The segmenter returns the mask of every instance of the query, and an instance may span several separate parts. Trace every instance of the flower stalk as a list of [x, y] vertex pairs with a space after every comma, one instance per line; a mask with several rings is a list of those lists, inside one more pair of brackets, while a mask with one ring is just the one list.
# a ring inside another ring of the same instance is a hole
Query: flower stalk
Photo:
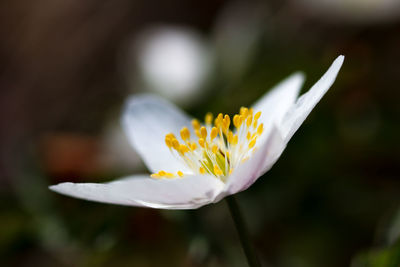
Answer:
[[233, 220], [244, 252], [247, 258], [248, 263], [250, 267], [261, 267], [261, 265], [253, 246], [251, 242], [249, 233], [236, 199], [234, 195], [229, 195], [231, 196], [226, 197], [226, 200]]

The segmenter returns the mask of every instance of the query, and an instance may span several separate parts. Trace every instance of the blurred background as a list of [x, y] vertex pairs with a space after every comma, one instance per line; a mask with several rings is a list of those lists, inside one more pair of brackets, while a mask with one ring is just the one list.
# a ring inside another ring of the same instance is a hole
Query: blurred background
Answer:
[[288, 75], [301, 69], [307, 76], [304, 92], [323, 74], [338, 55], [344, 54], [346, 59], [337, 81], [296, 134], [275, 166], [249, 189], [237, 195], [263, 266], [277, 267], [400, 266], [400, 141], [400, 48], [400, 2], [396, 0], [357, 0], [215, 1], [75, 0], [2, 0], [0, 7], [0, 266], [247, 266], [225, 201], [191, 211], [166, 211], [100, 204], [65, 197], [49, 191], [46, 186], [64, 181], [83, 182], [108, 181], [128, 174], [148, 172], [128, 143], [120, 127], [119, 118], [125, 97], [149, 91], [166, 97], [194, 116], [202, 118], [207, 111], [233, 114], [242, 106], [248, 106]]

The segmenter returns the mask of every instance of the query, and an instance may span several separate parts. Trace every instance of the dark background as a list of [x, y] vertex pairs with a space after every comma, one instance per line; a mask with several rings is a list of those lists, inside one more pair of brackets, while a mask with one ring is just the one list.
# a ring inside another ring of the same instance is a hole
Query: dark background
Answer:
[[[140, 65], [141, 47], [148, 47], [144, 33], [157, 29], [173, 29], [197, 43], [207, 55], [204, 74], [198, 82], [182, 87], [189, 92], [183, 99], [170, 98], [193, 115], [201, 118], [207, 111], [233, 113], [241, 106], [248, 106], [275, 84], [298, 69], [306, 73], [305, 91], [323, 74], [338, 55], [344, 54], [346, 59], [334, 85], [295, 135], [277, 164], [250, 188], [237, 196], [250, 227], [255, 245], [264, 265], [280, 267], [400, 266], [400, 251], [398, 240], [400, 229], [400, 147], [399, 143], [400, 125], [400, 7], [397, 1], [312, 1], [204, 1], [52, 0], [24, 1], [3, 0], [0, 4], [0, 266], [245, 266], [246, 262], [224, 201], [192, 211], [164, 211], [93, 203], [61, 196], [49, 191], [46, 186], [63, 181], [108, 181], [128, 174], [148, 171], [129, 147], [119, 125], [119, 117], [125, 97], [146, 90], [168, 95], [168, 83], [158, 79], [155, 86]], [[169, 63], [165, 62], [157, 66], [168, 69]]]

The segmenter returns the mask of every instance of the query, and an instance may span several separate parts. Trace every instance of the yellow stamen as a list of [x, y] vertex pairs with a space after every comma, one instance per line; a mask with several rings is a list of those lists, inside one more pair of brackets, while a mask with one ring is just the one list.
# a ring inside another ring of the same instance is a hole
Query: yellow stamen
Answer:
[[252, 115], [249, 115], [246, 122], [247, 127], [251, 127], [250, 126], [252, 123], [252, 118], [253, 120]]
[[210, 112], [208, 112], [205, 116], [205, 122], [206, 124], [211, 125], [213, 120], [213, 114]]
[[223, 173], [219, 167], [217, 166], [219, 165], [214, 165], [214, 171], [215, 175], [220, 176], [223, 174]]
[[183, 127], [180, 132], [180, 133], [182, 140], [186, 141], [186, 140], [190, 139], [190, 132], [188, 128], [187, 127]]
[[[248, 159], [243, 156], [255, 149], [257, 138], [263, 133], [263, 124], [258, 124], [258, 120], [261, 116], [261, 112], [254, 113], [253, 109], [241, 107], [239, 114], [234, 115], [231, 120], [230, 115], [219, 113], [214, 120], [214, 126], [212, 128], [213, 116], [210, 112], [205, 115], [205, 123], [203, 127], [197, 119], [192, 120], [193, 131], [197, 140], [191, 139], [191, 130], [184, 126], [180, 131], [180, 135], [181, 139], [177, 139], [174, 134], [170, 133], [165, 136], [165, 144], [169, 149], [173, 148], [171, 152], [180, 157], [188, 167], [201, 174], [210, 174], [225, 182], [226, 180], [225, 176], [229, 175], [237, 165]], [[162, 170], [157, 173], [151, 174], [151, 178], [169, 178], [184, 177], [184, 173], [181, 171], [170, 173]], [[231, 123], [237, 130], [230, 130]]]
[[169, 178], [173, 178], [176, 176], [172, 173], [165, 172], [167, 173], [164, 175], [164, 177]]
[[234, 135], [233, 138], [232, 142], [230, 142], [234, 145], [237, 145], [238, 143], [238, 135]]
[[178, 150], [180, 145], [178, 140], [177, 139], [173, 139], [175, 140], [172, 140], [172, 145], [174, 149]]
[[186, 145], [180, 144], [179, 148], [179, 152], [183, 154], [184, 154], [189, 151], [189, 149]]
[[215, 127], [214, 126], [211, 130], [210, 134], [210, 138], [211, 140], [215, 139], [218, 134], [218, 129]]
[[168, 148], [171, 148], [172, 146], [172, 139], [167, 136], [165, 138], [165, 142]]
[[245, 116], [241, 115], [240, 115], [239, 119], [240, 117], [240, 123], [242, 124], [245, 120], [246, 119]]
[[193, 119], [192, 121], [192, 125], [195, 130], [199, 130], [200, 128], [200, 123], [197, 119]]
[[169, 133], [166, 135], [166, 139], [167, 137], [172, 139], [176, 139], [175, 135], [173, 133]]
[[205, 146], [205, 140], [203, 138], [199, 138], [198, 142], [201, 147], [204, 148]]
[[213, 153], [216, 154], [218, 150], [218, 146], [217, 145], [213, 145], [212, 150]]
[[223, 121], [223, 125], [225, 129], [229, 129], [230, 123], [231, 122], [230, 119], [229, 115], [225, 115]]
[[258, 126], [257, 133], [259, 135], [261, 135], [263, 132], [263, 123], [262, 123]]
[[232, 131], [229, 131], [227, 137], [227, 139], [228, 143], [232, 143], [233, 141], [233, 135]]
[[190, 147], [193, 152], [194, 149], [195, 151], [197, 147], [196, 142], [195, 144], [194, 142], [190, 144]]
[[200, 133], [202, 138], [205, 140], [207, 136], [207, 130], [204, 126], [200, 128]]
[[219, 128], [221, 123], [222, 123], [223, 118], [223, 114], [221, 113], [220, 112], [216, 118], [215, 117], [214, 123], [217, 128]]
[[240, 110], [240, 115], [242, 115], [245, 119], [249, 113], [249, 110], [247, 108], [243, 107], [241, 107]]
[[258, 122], [255, 118], [253, 124], [253, 128], [256, 128], [258, 124]]
[[249, 150], [250, 149], [254, 147], [256, 143], [256, 139], [253, 139], [249, 144], [248, 148], [249, 146]]
[[195, 130], [195, 133], [198, 138], [201, 138], [200, 130]]
[[241, 126], [240, 115], [236, 115], [238, 114], [234, 115], [233, 119], [233, 123], [236, 128], [239, 128]]

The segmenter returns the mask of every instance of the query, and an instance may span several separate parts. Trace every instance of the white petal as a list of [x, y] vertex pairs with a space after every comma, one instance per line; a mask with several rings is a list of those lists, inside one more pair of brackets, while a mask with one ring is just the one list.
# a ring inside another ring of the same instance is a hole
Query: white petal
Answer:
[[262, 136], [261, 143], [265, 140], [266, 136], [268, 136], [273, 124], [279, 125], [282, 119], [291, 106], [294, 104], [297, 98], [304, 81], [304, 75], [299, 72], [293, 74], [281, 82], [268, 92], [260, 99], [253, 105], [254, 112], [262, 111], [259, 122], [264, 124], [264, 133]]
[[128, 99], [122, 117], [122, 124], [131, 143], [142, 158], [149, 169], [154, 173], [163, 170], [169, 172], [175, 172], [179, 170], [185, 173], [190, 173], [186, 166], [178, 159], [172, 155], [165, 143], [165, 135], [172, 132], [178, 137], [180, 129], [185, 126], [190, 126], [191, 122], [191, 118], [173, 104], [159, 97], [151, 95], [142, 95], [138, 96], [134, 96]]
[[186, 176], [182, 178], [168, 179], [154, 179], [144, 175], [136, 175], [106, 183], [63, 183], [48, 187], [54, 191], [66, 195], [87, 200], [106, 203], [132, 206], [158, 208], [163, 209], [190, 209], [197, 208], [206, 204], [211, 203], [224, 187], [222, 182], [214, 177], [208, 175]]
[[304, 94], [298, 99], [296, 103], [288, 112], [283, 118], [283, 122], [280, 126], [286, 141], [290, 141], [289, 140], [297, 130], [315, 106], [331, 86], [335, 80], [344, 60], [344, 56], [339, 56], [333, 63], [326, 73], [322, 77], [308, 92]]
[[262, 169], [260, 174], [258, 175], [260, 176], [267, 172], [275, 163], [279, 158], [284, 150], [285, 150], [287, 143], [284, 139], [282, 134], [279, 130], [275, 130], [269, 138], [268, 143], [269, 141], [269, 145], [268, 149], [267, 154], [263, 163]]
[[[271, 163], [269, 168], [273, 165], [283, 150], [284, 148], [284, 141], [281, 135], [276, 127], [272, 127], [272, 129], [268, 138], [264, 143], [257, 147], [257, 149], [254, 153], [248, 160], [241, 164], [234, 170], [232, 174], [228, 179], [225, 191], [225, 195], [229, 194], [233, 194], [242, 191], [246, 189], [251, 185], [266, 171], [265, 169], [266, 165], [265, 164], [268, 158], [270, 158], [269, 162]], [[220, 200], [220, 197], [216, 198]]]

